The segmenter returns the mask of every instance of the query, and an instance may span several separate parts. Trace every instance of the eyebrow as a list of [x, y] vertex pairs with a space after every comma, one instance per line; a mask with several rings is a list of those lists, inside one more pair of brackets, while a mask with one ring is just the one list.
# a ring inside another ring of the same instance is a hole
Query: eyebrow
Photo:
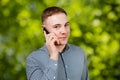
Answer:
[[56, 26], [60, 26], [62, 24], [57, 24], [53, 25], [53, 27]]
[[68, 22], [64, 23], [66, 24], [70, 23]]
[[[56, 24], [52, 26], [60, 25], [62, 24]], [[69, 23], [70, 22], [66, 22], [65, 25]]]

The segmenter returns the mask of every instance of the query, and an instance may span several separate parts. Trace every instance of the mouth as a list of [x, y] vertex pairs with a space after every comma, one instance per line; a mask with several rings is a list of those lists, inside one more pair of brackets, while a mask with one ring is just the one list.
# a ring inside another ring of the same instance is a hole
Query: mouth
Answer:
[[68, 38], [66, 37], [61, 37], [58, 39], [65, 40]]

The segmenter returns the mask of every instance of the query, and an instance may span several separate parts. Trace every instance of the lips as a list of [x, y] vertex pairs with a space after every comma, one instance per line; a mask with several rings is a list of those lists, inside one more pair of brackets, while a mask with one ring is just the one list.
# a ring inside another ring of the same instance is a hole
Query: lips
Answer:
[[66, 37], [60, 37], [59, 39], [60, 39], [64, 40], [68, 38]]

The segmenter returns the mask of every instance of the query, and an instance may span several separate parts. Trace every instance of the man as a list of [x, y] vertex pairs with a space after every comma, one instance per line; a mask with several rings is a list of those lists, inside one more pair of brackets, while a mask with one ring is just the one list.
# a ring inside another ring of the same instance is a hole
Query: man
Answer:
[[71, 44], [67, 44], [70, 33], [70, 27], [69, 22], [67, 17], [67, 13], [61, 8], [57, 7], [49, 7], [43, 11], [42, 16], [42, 26], [46, 40], [46, 41], [45, 45], [41, 48], [39, 50], [35, 51], [28, 56], [26, 61], [27, 65], [26, 69], [27, 75], [27, 79], [30, 80], [89, 80], [88, 75], [88, 71], [86, 63], [86, 59], [84, 54], [82, 50], [78, 47]]

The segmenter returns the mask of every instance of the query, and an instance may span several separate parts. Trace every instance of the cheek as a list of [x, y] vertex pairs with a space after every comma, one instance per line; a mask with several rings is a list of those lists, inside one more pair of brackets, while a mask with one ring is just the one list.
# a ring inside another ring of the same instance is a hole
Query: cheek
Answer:
[[68, 28], [67, 30], [68, 36], [70, 33], [70, 28]]
[[59, 34], [59, 31], [53, 31], [53, 32], [58, 38]]

